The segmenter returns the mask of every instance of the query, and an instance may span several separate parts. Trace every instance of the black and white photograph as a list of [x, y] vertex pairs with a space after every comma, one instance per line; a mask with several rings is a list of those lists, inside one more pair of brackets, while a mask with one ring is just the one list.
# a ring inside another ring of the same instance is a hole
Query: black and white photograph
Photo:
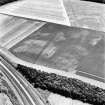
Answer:
[[105, 105], [105, 0], [0, 0], [0, 105]]

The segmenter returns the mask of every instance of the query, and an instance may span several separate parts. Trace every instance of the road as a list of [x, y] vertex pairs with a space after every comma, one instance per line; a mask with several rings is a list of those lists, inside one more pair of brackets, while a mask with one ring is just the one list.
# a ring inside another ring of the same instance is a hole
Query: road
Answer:
[[17, 72], [16, 71], [13, 67], [4, 60], [1, 58], [0, 65], [2, 68], [3, 69], [1, 69], [4, 74], [10, 81], [16, 89], [17, 91], [20, 95], [23, 102], [21, 105], [45, 105], [43, 101], [42, 101], [40, 96], [39, 96], [38, 92], [34, 90], [32, 86], [30, 86], [30, 84], [23, 78], [25, 77], [20, 76], [22, 75]]

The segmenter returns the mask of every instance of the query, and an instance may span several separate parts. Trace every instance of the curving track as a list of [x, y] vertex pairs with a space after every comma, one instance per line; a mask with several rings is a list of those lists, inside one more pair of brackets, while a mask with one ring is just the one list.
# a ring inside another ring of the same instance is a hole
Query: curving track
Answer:
[[5, 59], [0, 58], [0, 68], [3, 73], [9, 80], [13, 85], [17, 91], [21, 98], [23, 102], [22, 101], [21, 105], [45, 105], [43, 101], [40, 96], [37, 95], [39, 95], [38, 92], [33, 89], [31, 85], [30, 87], [30, 84], [23, 78], [25, 77], [20, 76], [22, 75], [17, 72], [16, 71], [11, 65], [4, 60]]

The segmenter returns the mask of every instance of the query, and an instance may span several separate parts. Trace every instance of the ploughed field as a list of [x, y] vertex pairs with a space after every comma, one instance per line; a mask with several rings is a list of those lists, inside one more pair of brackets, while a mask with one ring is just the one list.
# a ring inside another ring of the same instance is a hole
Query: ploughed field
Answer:
[[53, 68], [66, 71], [69, 72], [73, 72], [80, 71], [89, 73], [100, 77], [105, 78], [105, 72], [104, 68], [105, 58], [104, 53], [105, 55], [104, 49], [105, 47], [104, 32], [101, 32], [84, 29], [80, 28], [76, 28], [72, 27], [71, 28], [59, 25], [53, 24], [47, 24], [38, 30], [39, 31], [34, 32], [26, 38], [11, 48], [10, 51], [18, 57], [24, 60], [41, 65], [42, 65]]

